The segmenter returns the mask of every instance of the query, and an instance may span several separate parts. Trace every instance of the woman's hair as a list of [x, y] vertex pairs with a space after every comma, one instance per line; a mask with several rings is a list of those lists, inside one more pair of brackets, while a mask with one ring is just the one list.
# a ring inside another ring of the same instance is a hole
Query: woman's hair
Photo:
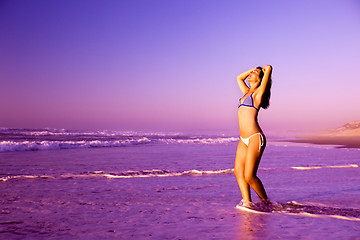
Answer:
[[[262, 99], [260, 107], [267, 109], [268, 108], [270, 104], [271, 88], [272, 82], [271, 75], [270, 73], [269, 79], [267, 83], [265, 91], [263, 96]], [[263, 70], [262, 72], [262, 67], [258, 66], [260, 67], [256, 67], [261, 70], [260, 75], [259, 73], [260, 80], [261, 78], [260, 85], [264, 74]]]

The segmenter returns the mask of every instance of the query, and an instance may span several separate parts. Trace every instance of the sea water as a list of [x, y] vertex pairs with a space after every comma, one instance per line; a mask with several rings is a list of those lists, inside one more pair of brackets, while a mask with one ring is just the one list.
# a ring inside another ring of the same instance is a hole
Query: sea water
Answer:
[[[280, 208], [267, 214], [260, 214], [242, 211], [234, 208], [242, 198], [233, 171], [234, 159], [238, 140], [238, 136], [216, 135], [196, 135], [102, 131], [77, 131], [46, 129], [0, 129], [0, 239], [281, 239], [360, 239], [360, 153], [359, 149], [338, 148], [334, 146], [289, 143], [270, 138], [260, 164], [258, 175], [262, 181], [271, 200], [279, 204]], [[256, 194], [252, 191], [253, 201], [258, 201]]]

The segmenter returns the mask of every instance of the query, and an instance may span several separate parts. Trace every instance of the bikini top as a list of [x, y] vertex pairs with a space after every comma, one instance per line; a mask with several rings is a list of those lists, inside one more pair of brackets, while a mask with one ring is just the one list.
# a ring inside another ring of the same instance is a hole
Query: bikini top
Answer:
[[256, 109], [258, 111], [260, 110], [254, 106], [253, 97], [252, 99], [253, 92], [250, 96], [246, 97], [243, 101], [243, 103], [241, 103], [241, 99], [239, 99], [239, 103], [238, 108], [242, 107], [240, 106], [252, 107]]

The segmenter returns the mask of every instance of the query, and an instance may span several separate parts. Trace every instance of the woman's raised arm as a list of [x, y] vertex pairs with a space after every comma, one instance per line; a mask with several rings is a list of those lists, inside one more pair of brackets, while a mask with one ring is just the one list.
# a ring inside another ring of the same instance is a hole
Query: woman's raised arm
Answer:
[[261, 95], [265, 92], [266, 88], [266, 87], [271, 76], [272, 70], [272, 66], [270, 65], [265, 65], [262, 70], [264, 71], [264, 75], [262, 79], [261, 83], [259, 87], [259, 91], [261, 94]]
[[244, 83], [245, 80], [248, 76], [255, 68], [253, 68], [249, 70], [245, 72], [244, 72], [237, 76], [237, 82], [238, 84], [240, 89], [244, 95], [245, 95], [249, 90], [248, 86]]

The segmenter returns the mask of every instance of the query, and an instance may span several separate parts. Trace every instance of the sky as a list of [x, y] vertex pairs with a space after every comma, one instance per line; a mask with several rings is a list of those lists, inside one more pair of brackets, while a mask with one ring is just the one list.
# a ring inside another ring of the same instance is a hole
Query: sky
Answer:
[[273, 66], [273, 82], [270, 108], [259, 112], [259, 122], [265, 132], [278, 133], [296, 131], [310, 131], [341, 126], [350, 121], [360, 120], [360, 78], [358, 72], [360, 68], [360, 1], [352, 0], [251, 1], [247, 0], [124, 0], [120, 1], [70, 0], [20, 0], [16, 1], [2, 0], [0, 4], [0, 127], [21, 128], [108, 129], [114, 130], [157, 131], [227, 131], [238, 132], [237, 113], [237, 101], [242, 95], [236, 83], [236, 76], [251, 68], [268, 64]]

